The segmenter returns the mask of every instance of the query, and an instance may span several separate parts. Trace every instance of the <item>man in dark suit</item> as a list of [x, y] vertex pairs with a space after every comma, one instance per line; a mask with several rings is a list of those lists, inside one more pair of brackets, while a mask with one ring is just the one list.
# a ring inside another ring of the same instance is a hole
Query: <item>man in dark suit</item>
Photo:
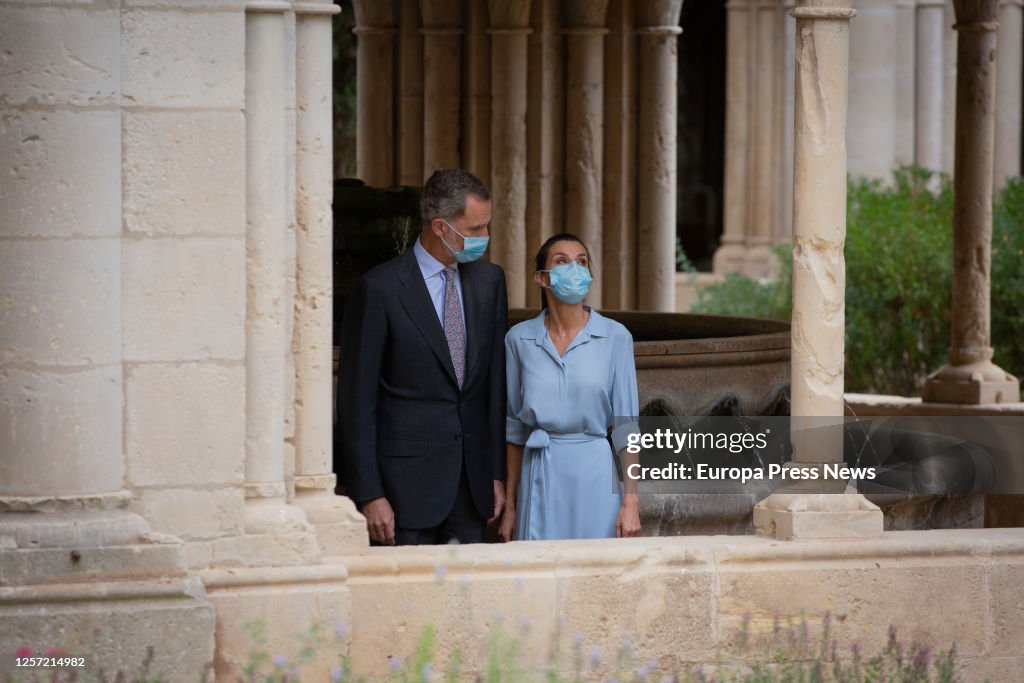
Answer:
[[489, 238], [491, 207], [489, 192], [480, 180], [464, 170], [439, 170], [425, 184], [421, 201], [422, 233], [413, 247], [362, 276], [349, 297], [342, 326], [338, 392], [338, 417], [347, 492], [365, 515], [371, 540], [380, 544], [414, 544], [482, 541], [487, 521], [493, 520], [502, 508], [505, 453], [505, 376], [504, 337], [507, 327], [507, 298], [503, 269], [479, 259]]

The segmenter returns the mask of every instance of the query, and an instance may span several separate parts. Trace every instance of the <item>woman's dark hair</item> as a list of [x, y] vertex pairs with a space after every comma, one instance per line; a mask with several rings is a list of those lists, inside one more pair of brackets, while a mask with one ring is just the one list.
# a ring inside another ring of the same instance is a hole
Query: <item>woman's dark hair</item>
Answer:
[[[593, 263], [591, 262], [589, 250], [584, 242], [578, 236], [568, 233], [561, 233], [552, 236], [545, 241], [537, 253], [535, 260], [535, 270], [540, 271], [545, 270], [552, 246], [556, 243], [562, 241], [568, 241], [575, 242], [581, 245], [587, 253], [588, 264], [588, 268], [593, 276]], [[545, 288], [541, 288], [541, 308], [546, 309], [548, 305]]]

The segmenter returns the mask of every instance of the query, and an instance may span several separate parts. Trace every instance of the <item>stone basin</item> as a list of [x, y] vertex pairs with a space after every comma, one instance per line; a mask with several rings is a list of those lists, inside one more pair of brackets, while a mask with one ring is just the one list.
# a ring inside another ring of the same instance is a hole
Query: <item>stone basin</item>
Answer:
[[[788, 322], [766, 319], [712, 315], [623, 311], [600, 311], [604, 315], [622, 323], [633, 335], [641, 413], [647, 415], [789, 415], [788, 393], [790, 370], [790, 326]], [[537, 315], [537, 309], [512, 309], [510, 313], [510, 325]]]

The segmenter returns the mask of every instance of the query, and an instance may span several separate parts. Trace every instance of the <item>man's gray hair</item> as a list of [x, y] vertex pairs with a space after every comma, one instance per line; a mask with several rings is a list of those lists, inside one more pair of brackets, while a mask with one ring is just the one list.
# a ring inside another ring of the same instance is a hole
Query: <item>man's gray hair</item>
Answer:
[[471, 173], [462, 169], [441, 169], [434, 172], [424, 186], [421, 198], [421, 221], [424, 228], [430, 225], [434, 218], [441, 218], [449, 221], [464, 214], [467, 196], [471, 194], [483, 200], [490, 200], [490, 195], [488, 189], [481, 180]]

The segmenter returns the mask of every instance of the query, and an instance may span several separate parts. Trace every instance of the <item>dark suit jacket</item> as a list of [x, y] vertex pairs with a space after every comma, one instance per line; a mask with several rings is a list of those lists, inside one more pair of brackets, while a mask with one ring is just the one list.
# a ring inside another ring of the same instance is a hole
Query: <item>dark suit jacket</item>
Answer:
[[467, 337], [466, 375], [462, 391], [458, 387], [444, 331], [433, 306], [412, 248], [370, 271], [358, 281], [347, 302], [342, 327], [337, 401], [340, 447], [349, 496], [358, 503], [385, 495], [396, 513], [396, 528], [427, 528], [439, 525], [451, 510], [459, 484], [464, 459], [475, 506], [485, 520], [493, 514], [493, 480], [505, 478], [505, 378], [504, 337], [507, 327], [507, 294], [502, 268], [481, 260], [459, 266]]

